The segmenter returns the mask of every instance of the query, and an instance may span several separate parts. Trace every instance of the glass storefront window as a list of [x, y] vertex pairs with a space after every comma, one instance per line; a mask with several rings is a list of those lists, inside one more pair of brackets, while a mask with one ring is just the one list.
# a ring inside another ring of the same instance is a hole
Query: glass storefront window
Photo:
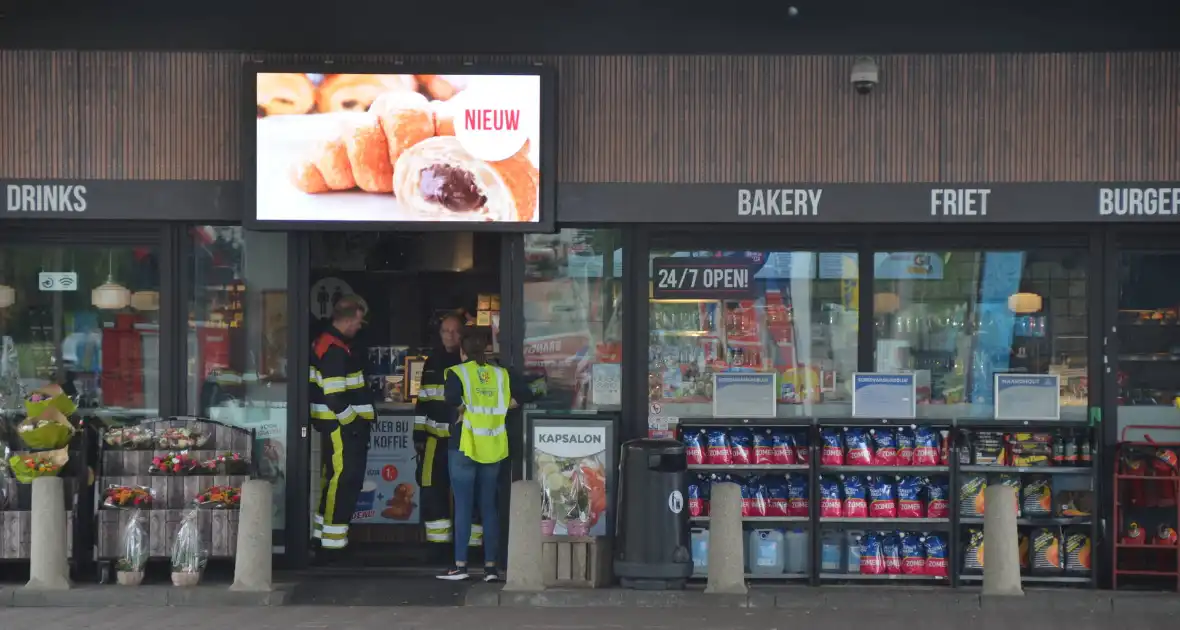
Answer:
[[[664, 298], [649, 300], [649, 403], [664, 416], [674, 418], [714, 416], [714, 375], [720, 373], [752, 373], [773, 374], [775, 415], [779, 417], [809, 416], [840, 417], [851, 416], [850, 383], [858, 361], [859, 282], [857, 253], [791, 251], [779, 252], [654, 251], [650, 259], [682, 259], [737, 263], [750, 269], [750, 292], [736, 300], [719, 291], [715, 296], [704, 294], [692, 299]], [[649, 269], [649, 278], [658, 281]]]
[[160, 287], [158, 251], [153, 247], [74, 245], [20, 245], [0, 247], [0, 412], [19, 412], [25, 393], [55, 383], [78, 401], [79, 414], [119, 422], [159, 415]]
[[287, 465], [287, 434], [289, 418], [287, 407], [288, 318], [287, 307], [287, 239], [285, 233], [253, 232], [237, 227], [200, 226], [189, 229], [193, 254], [187, 270], [193, 294], [188, 296], [187, 357], [187, 413], [256, 430], [255, 454], [261, 476], [272, 481], [274, 492], [274, 522], [281, 530], [285, 513], [285, 477]]
[[874, 257], [874, 372], [915, 372], [918, 392], [918, 416], [927, 418], [992, 417], [995, 373], [1058, 374], [1061, 382], [1061, 416], [1065, 419], [1085, 419], [1088, 401], [1087, 356], [1086, 251], [1079, 249], [1047, 249], [1027, 251], [973, 251], [875, 252]]
[[[1160, 426], [1180, 427], [1180, 285], [1173, 274], [1180, 261], [1180, 253], [1161, 251], [1129, 251], [1120, 255], [1117, 330], [1118, 339], [1117, 388], [1118, 422], [1120, 431], [1129, 424], [1153, 427], [1153, 437], [1159, 441], [1169, 441], [1175, 433], [1160, 437]], [[1139, 439], [1144, 431], [1138, 430], [1129, 439]]]
[[546, 390], [538, 405], [544, 408], [618, 410], [621, 403], [621, 335], [623, 311], [622, 292], [623, 254], [620, 231], [608, 229], [563, 229], [555, 234], [531, 234], [525, 236], [524, 328], [525, 369], [532, 374], [543, 375]]

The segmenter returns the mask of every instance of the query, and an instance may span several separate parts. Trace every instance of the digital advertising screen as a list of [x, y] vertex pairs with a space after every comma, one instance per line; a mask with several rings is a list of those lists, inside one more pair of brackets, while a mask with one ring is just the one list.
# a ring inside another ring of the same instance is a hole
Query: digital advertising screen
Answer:
[[389, 74], [278, 72], [259, 65], [246, 73], [256, 109], [252, 133], [246, 133], [252, 153], [246, 167], [254, 176], [248, 183], [248, 214], [255, 229], [358, 229], [363, 226], [439, 229], [495, 229], [538, 232], [552, 230], [551, 202], [544, 186], [548, 147], [546, 77], [540, 70], [476, 74]]

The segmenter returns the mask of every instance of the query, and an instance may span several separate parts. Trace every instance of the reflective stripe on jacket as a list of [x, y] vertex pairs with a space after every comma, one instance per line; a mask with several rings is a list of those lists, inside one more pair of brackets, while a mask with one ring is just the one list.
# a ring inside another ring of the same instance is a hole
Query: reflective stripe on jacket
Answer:
[[356, 357], [341, 334], [333, 328], [319, 336], [313, 345], [309, 371], [309, 382], [310, 416], [313, 420], [336, 421], [343, 425], [349, 424], [358, 418], [373, 420], [376, 416], [372, 394], [364, 376], [365, 363]]
[[470, 361], [448, 369], [457, 376], [463, 386], [463, 405], [459, 450], [476, 462], [487, 464], [499, 462], [508, 457], [508, 443], [505, 421], [511, 399], [510, 378], [506, 369], [490, 364], [481, 365]]

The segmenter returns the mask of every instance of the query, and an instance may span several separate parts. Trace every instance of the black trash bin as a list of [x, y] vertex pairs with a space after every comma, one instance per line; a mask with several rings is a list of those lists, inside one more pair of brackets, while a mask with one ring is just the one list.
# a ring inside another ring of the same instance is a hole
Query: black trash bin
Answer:
[[614, 572], [623, 587], [641, 589], [682, 589], [693, 570], [690, 549], [689, 517], [687, 507], [687, 462], [684, 445], [677, 441], [666, 439], [636, 439], [623, 444], [621, 457], [619, 505]]

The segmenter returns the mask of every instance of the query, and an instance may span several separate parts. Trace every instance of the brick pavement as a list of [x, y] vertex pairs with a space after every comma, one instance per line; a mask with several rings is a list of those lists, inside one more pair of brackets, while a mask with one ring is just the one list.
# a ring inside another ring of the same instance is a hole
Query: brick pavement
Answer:
[[212, 609], [127, 607], [91, 609], [69, 608], [20, 608], [0, 609], [0, 629], [36, 628], [40, 630], [136, 630], [161, 626], [200, 630], [558, 630], [694, 630], [782, 630], [804, 628], [827, 630], [917, 630], [931, 629], [978, 630], [1001, 628], [1008, 630], [1106, 630], [1116, 628], [1135, 630], [1175, 629], [1175, 618], [1165, 615], [1089, 615], [1056, 611], [1021, 612], [1001, 611], [950, 612], [919, 614], [908, 611], [850, 613], [846, 611], [761, 609], [585, 609], [454, 608], [372, 607], [288, 607], [272, 608], [221, 607]]

